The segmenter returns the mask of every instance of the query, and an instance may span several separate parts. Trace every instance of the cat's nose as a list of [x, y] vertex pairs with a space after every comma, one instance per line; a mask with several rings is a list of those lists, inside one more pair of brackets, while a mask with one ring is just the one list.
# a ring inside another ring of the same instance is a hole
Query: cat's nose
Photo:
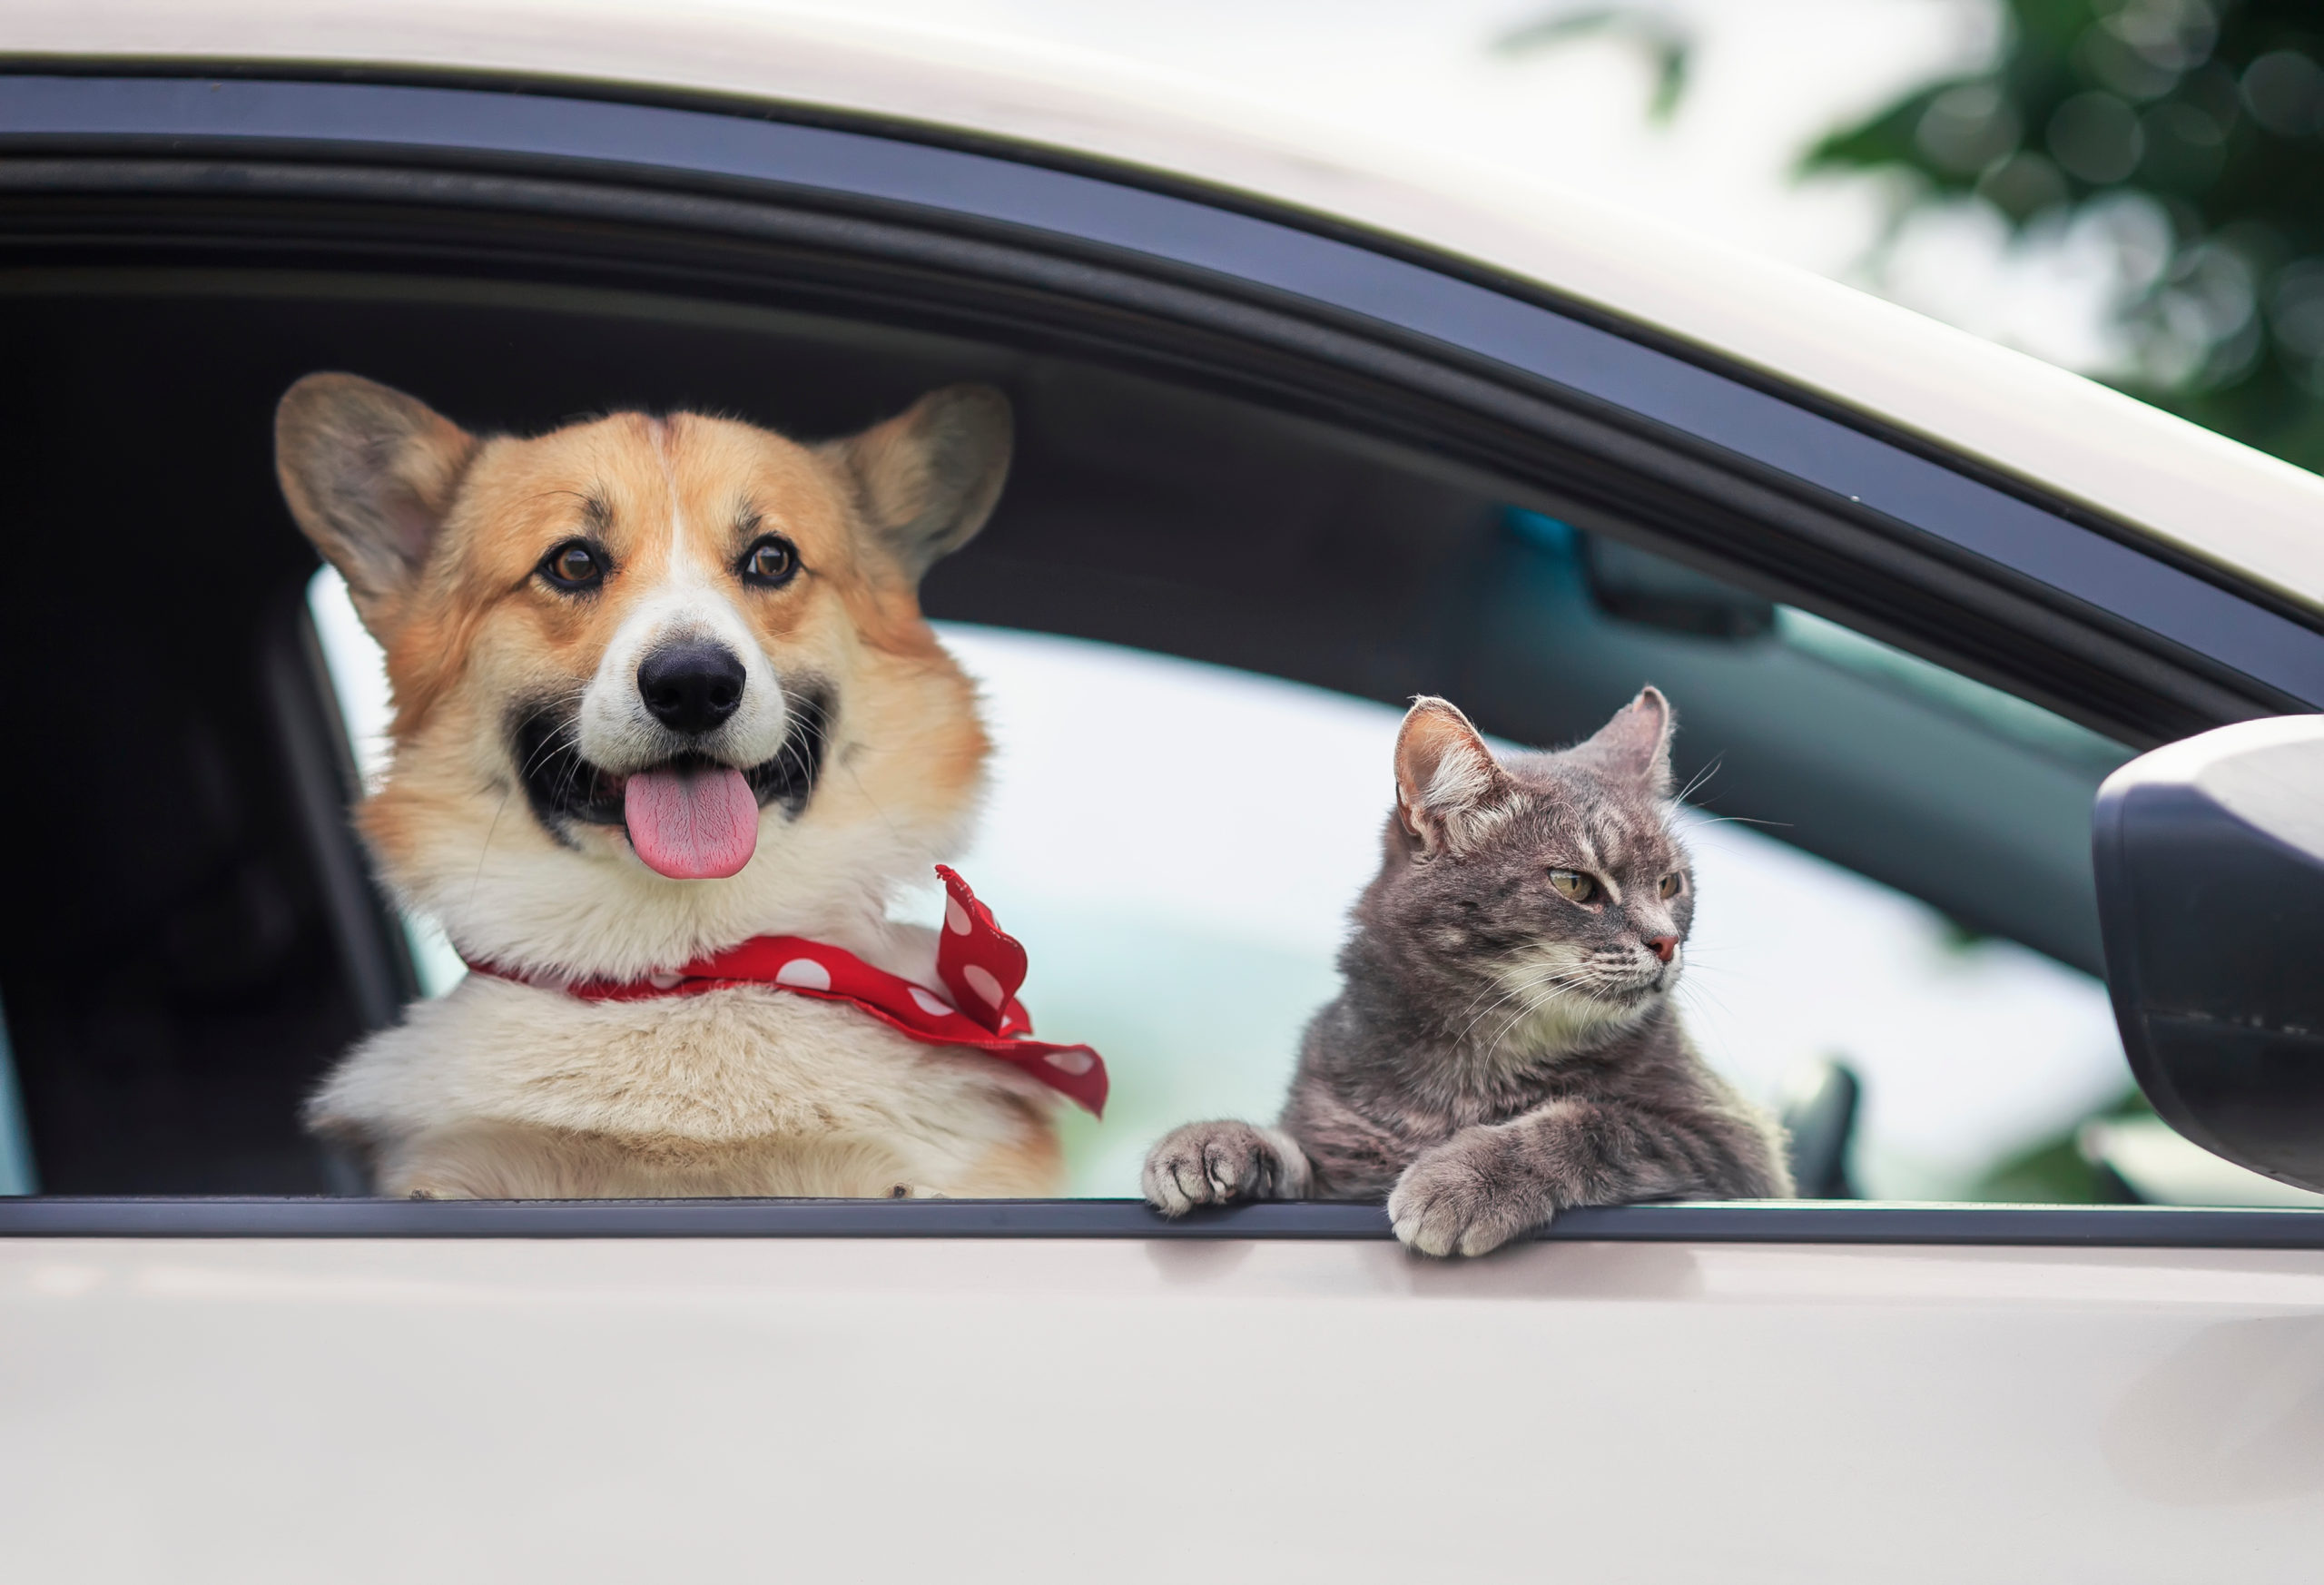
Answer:
[[1653, 951], [1659, 961], [1666, 964], [1671, 962], [1679, 943], [1676, 935], [1665, 934], [1646, 939], [1645, 944]]

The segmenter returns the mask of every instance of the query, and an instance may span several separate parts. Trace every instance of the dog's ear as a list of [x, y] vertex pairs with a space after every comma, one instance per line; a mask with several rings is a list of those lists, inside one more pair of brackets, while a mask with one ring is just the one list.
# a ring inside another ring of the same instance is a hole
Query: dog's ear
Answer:
[[302, 530], [345, 578], [359, 615], [383, 642], [422, 566], [478, 444], [478, 439], [416, 399], [373, 381], [342, 373], [315, 373], [296, 381], [278, 405], [275, 428], [277, 473], [290, 509]]
[[960, 547], [981, 528], [998, 501], [1009, 468], [1014, 424], [1007, 397], [990, 386], [960, 385], [931, 391], [901, 414], [826, 448], [845, 471], [872, 528], [914, 584], [940, 558]]

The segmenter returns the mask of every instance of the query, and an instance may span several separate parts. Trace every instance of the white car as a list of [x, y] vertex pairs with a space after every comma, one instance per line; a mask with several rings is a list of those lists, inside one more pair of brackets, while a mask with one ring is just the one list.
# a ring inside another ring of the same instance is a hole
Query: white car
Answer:
[[[757, 8], [425, 0], [19, 0], [0, 15], [0, 393], [9, 491], [4, 1011], [0, 1236], [0, 1554], [10, 1580], [634, 1579], [750, 1572], [813, 1580], [2307, 1580], [2324, 1511], [2324, 1103], [2315, 989], [2324, 622], [2324, 481], [2088, 382], [1854, 293], [1497, 175], [1364, 146], [1082, 59]], [[340, 1049], [458, 971], [373, 890], [346, 822], [379, 709], [374, 665], [274, 494], [266, 421], [292, 378], [333, 366], [390, 380], [474, 425], [538, 426], [601, 405], [714, 406], [801, 433], [835, 433], [956, 377], [1009, 389], [1023, 424], [1017, 474], [985, 539], [930, 580], [929, 608], [986, 687], [1008, 760], [970, 878], [1030, 948], [1043, 1029], [1107, 1050], [1118, 1103], [1068, 1141], [1083, 1198], [1059, 1201], [408, 1203], [371, 1199], [298, 1131], [297, 1103]], [[1571, 741], [1649, 680], [1678, 701], [1702, 827], [1705, 1046], [1761, 1094], [1812, 1058], [1789, 1114], [1810, 1201], [1585, 1211], [1480, 1262], [1414, 1257], [1369, 1206], [1257, 1205], [1166, 1224], [1130, 1196], [1138, 1155], [1174, 1122], [1271, 1108], [1383, 809], [1395, 702], [1437, 691], [1507, 740]], [[2128, 1204], [1981, 1205], [2006, 1158]], [[1236, 818], [1200, 793], [1221, 759], [1237, 768]]]

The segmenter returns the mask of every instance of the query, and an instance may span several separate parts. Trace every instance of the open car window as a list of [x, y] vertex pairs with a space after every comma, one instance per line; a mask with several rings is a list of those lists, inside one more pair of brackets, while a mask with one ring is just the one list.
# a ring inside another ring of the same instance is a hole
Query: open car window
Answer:
[[[1235, 403], [1055, 359], [1024, 364], [836, 320], [736, 321], [829, 370], [852, 367], [902, 394], [954, 372], [993, 372], [1014, 384], [1027, 438], [999, 519], [929, 586], [941, 635], [981, 685], [998, 750], [982, 830], [961, 867], [1034, 956], [1026, 996], [1044, 1034], [1098, 1046], [1115, 1072], [1108, 1117], [1064, 1123], [1073, 1194], [1129, 1196], [1150, 1140], [1191, 1117], [1273, 1115], [1309, 1014], [1331, 995], [1347, 904], [1375, 866], [1400, 695], [1442, 690], [1512, 740], [1571, 742], [1649, 681], [1676, 701], [1703, 905], [1681, 1000], [1697, 1041], [1748, 1094], [1775, 1106], [1816, 1063], [1844, 1063], [1863, 1083], [1849, 1186], [1865, 1196], [1911, 1199], [2121, 1197], [2122, 1187], [2089, 1157], [2092, 1127], [2140, 1127], [2098, 969], [2087, 845], [2090, 795], [2131, 749], [2048, 711], [1814, 615], [1490, 493], [1470, 477]], [[57, 1181], [82, 1188], [352, 1186], [299, 1156], [296, 1102], [359, 1028], [458, 982], [460, 961], [431, 922], [379, 914], [345, 830], [344, 799], [379, 772], [387, 702], [377, 653], [328, 570], [260, 603], [256, 652], [195, 626], [181, 641], [214, 656], [202, 699], [171, 719], [188, 756], [170, 782], [214, 828], [215, 856], [159, 899], [148, 936], [171, 967], [137, 1018], [78, 1005], [28, 947], [7, 998], [34, 1004], [31, 1139], [103, 1137], [113, 1157], [59, 1144]], [[385, 347], [497, 340], [537, 356], [538, 397], [491, 399], [506, 423], [569, 410], [601, 377], [560, 364], [597, 305], [399, 301], [392, 290], [357, 319], [322, 297], [207, 301], [197, 317], [162, 296], [66, 311], [31, 350], [54, 359], [125, 335], [195, 358], [222, 334], [279, 349], [234, 399], [240, 489], [265, 566], [312, 567], [264, 477], [263, 418], [281, 378], [320, 360], [379, 367], [457, 407], [468, 372], [396, 368]], [[672, 397], [748, 389], [735, 355], [651, 315], [609, 351], [661, 369]], [[242, 1167], [172, 1122], [184, 1095], [270, 1143]], [[2267, 1186], [2228, 1170], [2171, 1189], [2181, 1199], [2268, 1200]], [[257, 719], [254, 752], [202, 725], [213, 700], [231, 694]], [[278, 983], [325, 999], [307, 1014], [268, 1014]], [[1130, 642], [1039, 631], [1060, 618]], [[338, 735], [326, 755], [293, 717]], [[812, 410], [763, 416], [813, 433]], [[1203, 785], [1223, 773], [1236, 782], [1224, 806]], [[107, 1130], [125, 1105], [147, 1129]], [[857, 391], [850, 412], [893, 401]]]
[[[1146, 1147], [1177, 1122], [1207, 1116], [1271, 1117], [1283, 1100], [1305, 1020], [1333, 994], [1348, 908], [1376, 866], [1398, 708], [1240, 670], [1053, 635], [947, 621], [939, 635], [977, 682], [996, 748], [984, 821], [960, 867], [1034, 957], [1025, 994], [1044, 1034], [1097, 1045], [1114, 1074], [1107, 1120], [1065, 1119], [1070, 1194], [1134, 1197]], [[1864, 1088], [1846, 1171], [1855, 1191], [1876, 1199], [2085, 1198], [2112, 1189], [2089, 1157], [2101, 1130], [2135, 1128], [2133, 1090], [2102, 981], [2015, 941], [1971, 930], [1922, 901], [1783, 842], [1781, 824], [1721, 816], [1717, 745], [1701, 746], [1686, 822], [1700, 899], [1679, 999], [1694, 1040], [1746, 1094], [1777, 1110], [1828, 1061], [1844, 1063]], [[1797, 608], [1775, 605], [1537, 514], [1508, 511], [1507, 537], [1545, 569], [1541, 620], [1561, 630], [1561, 655], [1647, 667], [1640, 680], [1757, 669], [1763, 686], [1790, 684], [1791, 710], [1887, 719], [1870, 743], [1827, 737], [1836, 778], [1863, 780], [1851, 758], [1910, 741], [1928, 800], [2004, 812], [1980, 781], [1994, 774], [2056, 783], [2055, 869], [2071, 873], [2083, 842], [2070, 812], [2129, 751], [2059, 716]], [[367, 781], [385, 769], [385, 672], [334, 571], [314, 577], [309, 599], [355, 758]], [[2181, 1200], [2302, 1205], [2314, 1197], [2222, 1164], [2191, 1179], [2184, 1151], [2158, 1166]], [[423, 992], [441, 995], [466, 971], [431, 920], [404, 919]], [[941, 904], [932, 886], [898, 902], [902, 913], [932, 923]], [[1204, 783], [1231, 773], [1228, 800]]]
[[[2088, 844], [2092, 792], [2134, 749], [2301, 699], [2324, 642], [2259, 597], [1955, 458], [1530, 295], [1258, 216], [981, 155], [737, 120], [791, 186], [729, 170], [715, 191], [588, 186], [584, 168], [534, 168], [521, 199], [459, 171], [339, 171], [330, 156], [166, 203], [61, 155], [13, 212], [32, 268], [2, 272], [0, 434], [29, 535], [21, 576], [42, 593], [0, 636], [15, 676], [41, 675], [69, 647], [103, 720], [58, 690], [15, 689], [5, 702], [14, 738], [48, 746], [0, 791], [17, 843], [0, 980], [34, 1178], [54, 1193], [346, 1192], [353, 1183], [300, 1132], [298, 1108], [336, 1056], [462, 972], [441, 936], [384, 904], [346, 822], [381, 715], [375, 658], [284, 512], [268, 456], [267, 415], [292, 379], [338, 368], [403, 388], [474, 428], [537, 432], [607, 407], [724, 411], [806, 438], [847, 434], [960, 380], [1001, 387], [1018, 415], [1015, 471], [983, 537], [929, 576], [924, 604], [985, 692], [1000, 746], [984, 832], [962, 867], [1034, 956], [1026, 995], [1046, 1035], [1097, 1044], [1117, 1075], [1108, 1122], [1068, 1121], [1074, 1191], [1120, 1195], [1155, 1133], [1196, 1115], [1272, 1113], [1305, 1019], [1328, 993], [1346, 903], [1374, 866], [1399, 702], [1442, 693], [1506, 743], [1574, 742], [1649, 681], [1676, 701], [1705, 905], [1684, 1004], [1700, 1044], [1752, 1096], [1778, 1101], [1803, 1064], [1845, 1064], [1864, 1084], [1852, 1186], [1889, 1196], [2248, 1200], [2257, 1181], [2156, 1164], [2107, 1016]], [[200, 116], [253, 94], [294, 121], [342, 93], [222, 84], [161, 110]], [[812, 159], [875, 143], [892, 183], [858, 205]], [[540, 98], [428, 91], [479, 114], [538, 114]], [[612, 136], [576, 101], [555, 134]], [[1227, 811], [1200, 795], [1222, 773], [1236, 779]], [[137, 177], [174, 193], [176, 165]]]

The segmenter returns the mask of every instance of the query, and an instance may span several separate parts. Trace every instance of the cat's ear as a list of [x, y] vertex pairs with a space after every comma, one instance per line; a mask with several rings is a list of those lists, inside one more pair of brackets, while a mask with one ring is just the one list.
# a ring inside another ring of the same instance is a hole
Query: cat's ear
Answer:
[[316, 373], [296, 381], [281, 399], [276, 415], [276, 462], [281, 489], [299, 526], [345, 578], [359, 615], [384, 643], [427, 558], [478, 441], [415, 399], [368, 379], [340, 373]]
[[1593, 736], [1570, 752], [1573, 756], [1590, 763], [1608, 776], [1638, 783], [1653, 798], [1669, 798], [1672, 784], [1669, 746], [1675, 724], [1674, 712], [1663, 694], [1649, 684]]
[[1401, 726], [1396, 745], [1397, 817], [1404, 831], [1418, 842], [1424, 855], [1462, 851], [1497, 821], [1505, 809], [1509, 780], [1462, 712], [1443, 699], [1423, 696], [1415, 701]]

